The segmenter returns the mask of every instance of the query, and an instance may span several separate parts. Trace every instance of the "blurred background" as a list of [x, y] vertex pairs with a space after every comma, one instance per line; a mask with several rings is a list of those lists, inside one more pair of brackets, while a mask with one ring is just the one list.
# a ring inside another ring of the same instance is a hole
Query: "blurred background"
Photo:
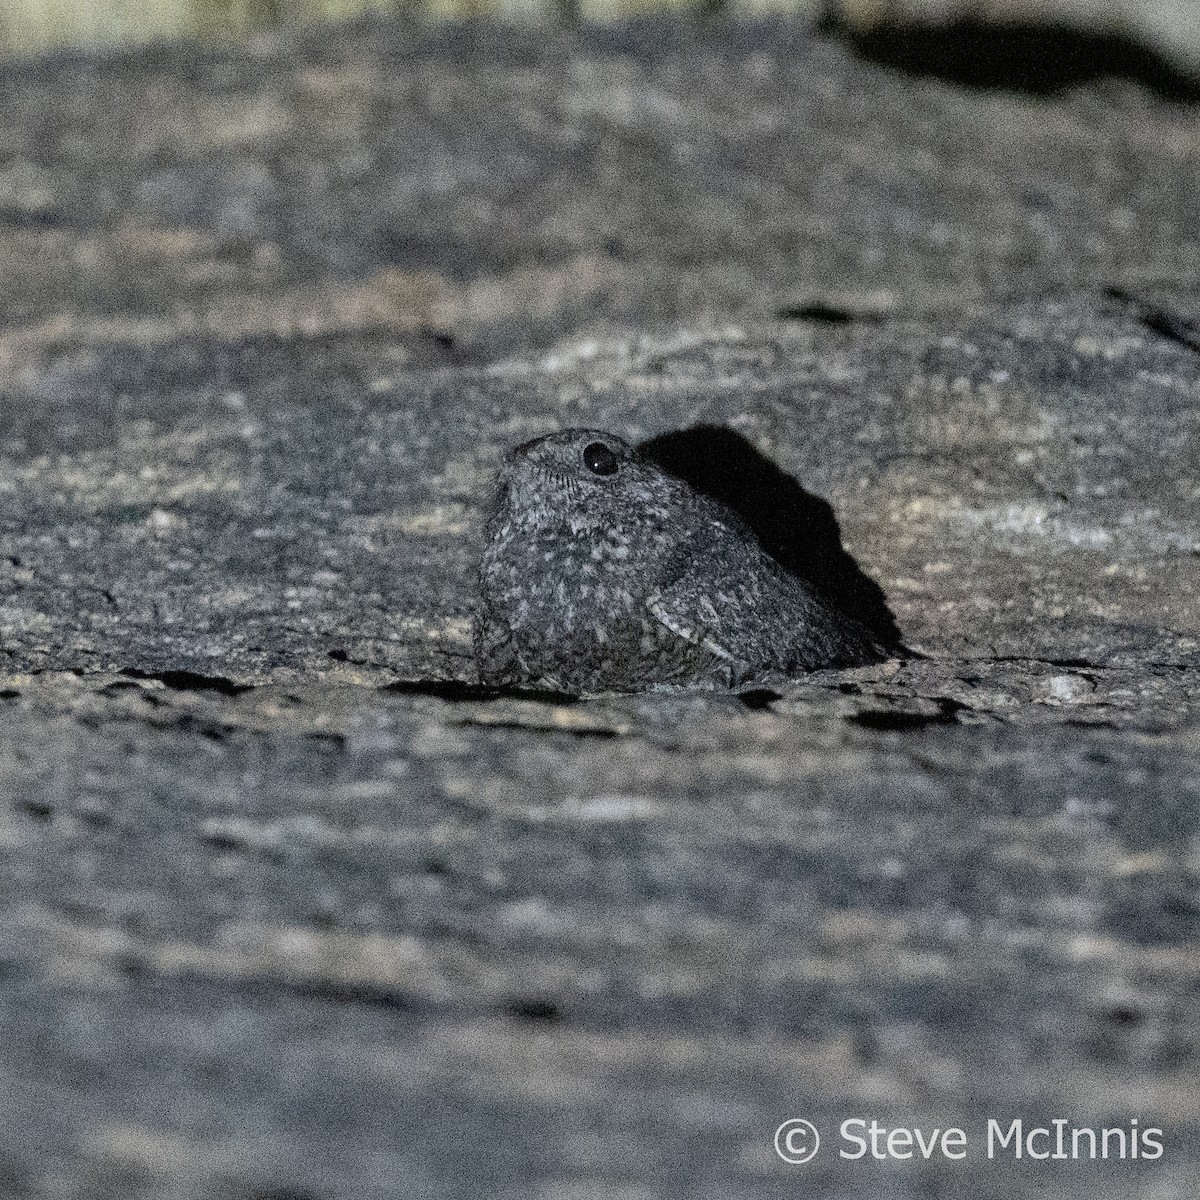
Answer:
[[64, 47], [88, 47], [186, 37], [233, 38], [327, 20], [340, 20], [373, 13], [399, 13], [416, 21], [484, 14], [518, 21], [611, 21], [654, 11], [689, 9], [708, 15], [754, 15], [781, 11], [804, 21], [833, 23], [861, 36], [899, 26], [942, 28], [961, 25], [1051, 26], [1103, 37], [1125, 39], [1166, 55], [1177, 67], [1200, 75], [1200, 2], [1196, 0], [6, 0], [0, 8], [0, 54], [10, 57]]

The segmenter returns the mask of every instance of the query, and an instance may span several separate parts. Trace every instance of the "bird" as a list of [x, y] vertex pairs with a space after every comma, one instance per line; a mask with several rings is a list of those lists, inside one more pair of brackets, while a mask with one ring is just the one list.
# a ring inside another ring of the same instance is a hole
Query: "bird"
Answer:
[[481, 683], [495, 688], [536, 687], [571, 695], [691, 688], [735, 690], [785, 680], [816, 669], [880, 662], [888, 653], [856, 619], [830, 606], [809, 584], [768, 555], [749, 526], [732, 509], [668, 473], [612, 433], [576, 427], [525, 442], [504, 454], [485, 521], [473, 635], [474, 653]]

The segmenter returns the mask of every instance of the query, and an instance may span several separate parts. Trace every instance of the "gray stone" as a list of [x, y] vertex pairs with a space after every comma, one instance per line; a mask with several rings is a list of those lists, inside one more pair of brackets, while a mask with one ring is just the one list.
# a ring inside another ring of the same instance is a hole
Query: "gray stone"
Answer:
[[[1044, 1188], [1063, 1198], [1192, 1195], [1200, 1159], [1196, 981], [1200, 539], [1196, 479], [1200, 361], [1186, 334], [1200, 314], [1195, 112], [1127, 82], [1034, 98], [900, 76], [819, 38], [753, 29], [408, 34], [381, 25], [235, 53], [172, 52], [5, 67], [0, 145], [39, 194], [0, 223], [0, 652], [0, 1026], [0, 1190], [15, 1197], [675, 1197], [1025, 1195]], [[567, 699], [480, 688], [470, 639], [483, 513], [502, 447], [581, 424], [610, 430], [738, 513], [777, 561], [883, 638], [901, 636], [915, 655], [751, 690]], [[1166, 1153], [1154, 1162], [988, 1162], [977, 1149], [988, 1120], [1162, 1127]], [[967, 1162], [848, 1163], [835, 1156], [840, 1120], [966, 1128], [976, 1149]], [[771, 1136], [791, 1116], [817, 1123], [827, 1144], [805, 1168], [779, 1162]]]

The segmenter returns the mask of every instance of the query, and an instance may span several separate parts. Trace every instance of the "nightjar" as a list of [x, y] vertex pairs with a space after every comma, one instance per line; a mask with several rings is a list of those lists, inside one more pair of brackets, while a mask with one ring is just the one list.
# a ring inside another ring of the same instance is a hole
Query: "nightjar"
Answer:
[[656, 467], [619, 438], [595, 429], [571, 429], [519, 445], [505, 455], [487, 518], [474, 637], [476, 659], [482, 682], [496, 686], [535, 685], [573, 694], [646, 690], [663, 686], [728, 688], [789, 677], [808, 670], [878, 661], [887, 655], [863, 625], [828, 606], [806, 582], [788, 572], [763, 550], [751, 529], [730, 509]]

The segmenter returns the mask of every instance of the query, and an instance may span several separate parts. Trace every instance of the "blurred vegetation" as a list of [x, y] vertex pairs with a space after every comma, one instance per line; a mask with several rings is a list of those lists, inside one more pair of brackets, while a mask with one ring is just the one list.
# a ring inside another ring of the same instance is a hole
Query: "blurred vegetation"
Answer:
[[0, 7], [0, 54], [11, 56], [66, 46], [101, 46], [194, 36], [206, 37], [237, 36], [319, 19], [351, 17], [366, 13], [403, 10], [407, 5], [397, 0], [4, 0]]
[[1084, 38], [1111, 37], [1164, 54], [1194, 79], [1200, 75], [1200, 0], [0, 0], [0, 58], [41, 52], [59, 47], [91, 47], [195, 37], [211, 40], [236, 39], [257, 33], [372, 14], [395, 14], [412, 20], [461, 18], [485, 13], [507, 21], [612, 21], [651, 11], [686, 10], [704, 14], [753, 15], [780, 11], [812, 23], [824, 15], [858, 35], [889, 27], [926, 31], [965, 22], [980, 29], [1067, 29]]
[[[729, 0], [0, 0], [0, 57], [27, 54], [65, 46], [90, 47], [186, 37], [231, 38], [329, 19], [345, 19], [372, 13], [392, 13], [417, 18], [453, 18], [488, 12], [508, 19], [551, 20], [576, 17], [592, 20], [619, 19], [636, 11], [690, 8], [707, 11], [726, 6]], [[819, 0], [737, 0], [737, 7], [750, 11], [776, 10], [812, 14], [819, 8]]]

